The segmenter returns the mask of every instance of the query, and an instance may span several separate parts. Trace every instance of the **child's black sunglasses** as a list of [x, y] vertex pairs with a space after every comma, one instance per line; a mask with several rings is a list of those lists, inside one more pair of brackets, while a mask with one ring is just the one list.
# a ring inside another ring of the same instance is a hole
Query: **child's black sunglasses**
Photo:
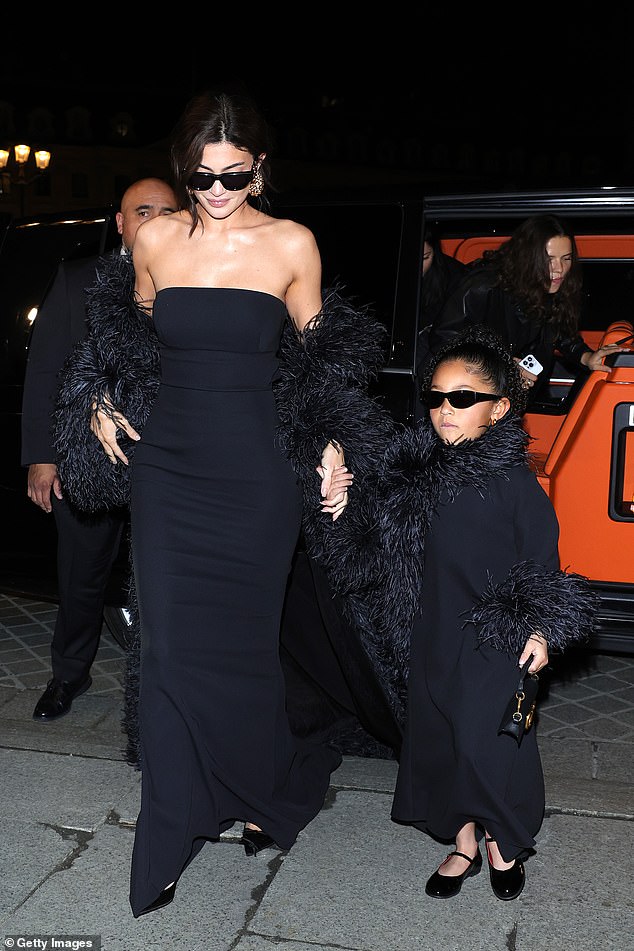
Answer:
[[254, 174], [254, 168], [248, 171], [230, 172], [218, 174], [199, 171], [192, 174], [189, 180], [189, 187], [195, 191], [205, 191], [210, 189], [218, 179], [221, 183], [223, 188], [229, 191], [235, 191], [244, 189], [252, 182]]
[[446, 399], [452, 407], [460, 409], [468, 408], [479, 402], [488, 401], [496, 401], [502, 398], [495, 394], [485, 393], [463, 389], [447, 392], [435, 390], [426, 391], [421, 394], [421, 398], [424, 404], [430, 409], [436, 409], [440, 407]]

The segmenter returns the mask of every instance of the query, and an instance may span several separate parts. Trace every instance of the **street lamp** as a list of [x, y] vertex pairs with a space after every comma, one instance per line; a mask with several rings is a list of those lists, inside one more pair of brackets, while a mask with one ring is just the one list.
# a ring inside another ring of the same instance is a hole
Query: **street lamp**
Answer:
[[11, 151], [4, 149], [0, 149], [0, 194], [10, 193], [13, 183], [20, 188], [20, 216], [24, 217], [24, 193], [25, 187], [33, 183], [49, 166], [51, 158], [51, 152], [44, 150], [37, 150], [33, 153], [37, 172], [27, 177], [26, 172], [26, 167], [31, 151], [31, 146], [24, 144], [15, 144], [14, 149], [14, 155], [17, 168], [17, 175], [11, 175], [7, 169]]

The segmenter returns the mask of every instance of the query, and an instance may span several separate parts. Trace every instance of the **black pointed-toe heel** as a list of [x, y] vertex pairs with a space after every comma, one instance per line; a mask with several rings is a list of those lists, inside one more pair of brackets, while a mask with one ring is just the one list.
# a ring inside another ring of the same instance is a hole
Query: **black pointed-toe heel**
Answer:
[[478, 874], [482, 867], [482, 857], [478, 848], [476, 855], [472, 858], [461, 852], [455, 851], [449, 855], [443, 864], [450, 858], [455, 855], [462, 857], [469, 863], [464, 873], [452, 876], [440, 875], [438, 870], [432, 875], [426, 884], [425, 891], [427, 895], [437, 898], [448, 898], [453, 897], [459, 893], [465, 879]]
[[246, 855], [251, 856], [255, 856], [261, 851], [268, 848], [276, 847], [275, 841], [267, 834], [259, 830], [244, 828], [242, 839]]
[[501, 870], [495, 869], [491, 862], [490, 853], [488, 847], [488, 843], [495, 840], [490, 839], [486, 839], [487, 847], [487, 854], [491, 887], [494, 894], [499, 900], [508, 901], [517, 898], [521, 893], [525, 884], [525, 871], [523, 863], [518, 859], [516, 859], [513, 866], [505, 870]]
[[138, 916], [139, 917], [164, 907], [172, 902], [175, 892], [176, 883], [174, 882], [160, 893], [157, 899], [140, 912]]

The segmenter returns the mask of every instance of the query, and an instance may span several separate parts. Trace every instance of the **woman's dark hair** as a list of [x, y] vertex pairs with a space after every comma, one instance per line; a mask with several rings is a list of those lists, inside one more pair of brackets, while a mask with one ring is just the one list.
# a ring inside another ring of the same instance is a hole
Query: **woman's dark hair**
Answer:
[[447, 296], [450, 276], [446, 263], [446, 258], [442, 251], [439, 235], [429, 225], [424, 231], [424, 242], [429, 245], [433, 253], [432, 263], [424, 276], [422, 284], [422, 300], [423, 314], [435, 313], [443, 304]]
[[[552, 324], [558, 339], [577, 333], [581, 303], [582, 275], [574, 235], [557, 216], [548, 214], [529, 217], [513, 233], [511, 238], [494, 251], [486, 251], [483, 256], [484, 263], [498, 271], [497, 284], [519, 300], [527, 315]], [[551, 280], [546, 245], [553, 237], [566, 237], [571, 241], [572, 257], [570, 269], [556, 294], [547, 293]]]
[[481, 377], [492, 386], [496, 394], [508, 397], [510, 404], [509, 416], [518, 416], [523, 414], [527, 406], [528, 391], [522, 380], [520, 369], [509, 349], [498, 335], [483, 325], [475, 325], [468, 328], [440, 348], [427, 368], [422, 383], [422, 391], [429, 390], [434, 372], [439, 365], [449, 361], [458, 360], [474, 365]]
[[[265, 188], [270, 185], [270, 168], [268, 159], [272, 146], [272, 132], [266, 120], [250, 97], [243, 93], [217, 92], [210, 90], [195, 96], [188, 104], [173, 130], [170, 153], [172, 176], [179, 206], [189, 211], [192, 218], [191, 234], [199, 221], [196, 198], [188, 188], [189, 178], [199, 167], [205, 146], [209, 144], [227, 143], [249, 152], [254, 162], [262, 152], [267, 155], [259, 167]], [[260, 196], [259, 207], [267, 206]]]

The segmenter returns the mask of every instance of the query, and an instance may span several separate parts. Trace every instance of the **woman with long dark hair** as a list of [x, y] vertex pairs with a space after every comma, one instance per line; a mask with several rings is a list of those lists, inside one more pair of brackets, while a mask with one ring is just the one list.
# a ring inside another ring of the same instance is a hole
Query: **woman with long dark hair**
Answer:
[[538, 375], [522, 366], [521, 372], [527, 386], [549, 381], [557, 350], [567, 362], [587, 370], [599, 370], [606, 355], [625, 348], [612, 345], [594, 351], [585, 343], [578, 330], [582, 296], [582, 274], [574, 235], [564, 222], [554, 215], [547, 214], [528, 217], [499, 248], [487, 252], [470, 269], [468, 274], [446, 303], [430, 334], [430, 347], [433, 352], [463, 328], [475, 324], [482, 324], [494, 330], [510, 348], [513, 356], [519, 361], [531, 354], [544, 369]]

